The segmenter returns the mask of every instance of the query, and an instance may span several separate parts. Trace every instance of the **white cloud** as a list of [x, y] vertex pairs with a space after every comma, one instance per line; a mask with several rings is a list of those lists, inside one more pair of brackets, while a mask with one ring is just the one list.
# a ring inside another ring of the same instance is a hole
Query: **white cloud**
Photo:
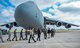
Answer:
[[62, 8], [67, 7], [79, 8], [80, 8], [80, 1], [74, 1], [76, 2], [65, 3], [61, 5]]
[[2, 13], [4, 16], [10, 16], [11, 15], [8, 10], [4, 9]]
[[80, 1], [74, 1], [76, 2], [65, 3], [63, 4], [58, 8], [60, 11], [73, 13], [79, 14], [80, 12]]
[[62, 3], [71, 1], [69, 0], [56, 0], [56, 1]]
[[3, 9], [2, 13], [1, 14], [5, 17], [10, 17], [14, 16], [14, 11], [11, 9], [7, 10], [9, 9]]
[[48, 18], [52, 17], [52, 15], [48, 13], [42, 12], [43, 16], [46, 17], [50, 17]]
[[16, 21], [15, 20], [14, 17], [12, 17], [7, 20], [6, 21], [7, 23], [12, 22]]

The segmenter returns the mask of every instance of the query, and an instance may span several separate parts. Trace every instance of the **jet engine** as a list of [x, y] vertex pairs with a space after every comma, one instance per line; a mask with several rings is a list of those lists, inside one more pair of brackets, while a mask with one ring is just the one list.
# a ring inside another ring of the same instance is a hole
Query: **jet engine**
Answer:
[[70, 24], [66, 24], [65, 27], [66, 28], [71, 28], [71, 25]]
[[6, 28], [9, 28], [9, 24], [6, 24]]
[[13, 27], [13, 23], [9, 23], [11, 24], [6, 24], [6, 28], [12, 29], [11, 28]]
[[18, 27], [17, 23], [15, 22], [12, 24], [17, 27]]
[[56, 25], [58, 27], [59, 27], [63, 24], [61, 22], [57, 22]]

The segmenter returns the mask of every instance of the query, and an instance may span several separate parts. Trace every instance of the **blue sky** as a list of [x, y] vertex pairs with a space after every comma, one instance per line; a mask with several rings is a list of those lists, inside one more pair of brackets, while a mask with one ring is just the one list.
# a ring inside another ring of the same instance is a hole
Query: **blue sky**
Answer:
[[[30, 1], [34, 1], [38, 6], [41, 11], [42, 11], [44, 17], [45, 16], [55, 19], [53, 18], [64, 21], [71, 23], [80, 25], [80, 18], [79, 20], [80, 16], [80, 0], [32, 0]], [[24, 0], [26, 1], [20, 0], [0, 0], [0, 24], [2, 24], [15, 21], [14, 18], [14, 12], [16, 7], [20, 4], [24, 2], [28, 1], [30, 0]]]

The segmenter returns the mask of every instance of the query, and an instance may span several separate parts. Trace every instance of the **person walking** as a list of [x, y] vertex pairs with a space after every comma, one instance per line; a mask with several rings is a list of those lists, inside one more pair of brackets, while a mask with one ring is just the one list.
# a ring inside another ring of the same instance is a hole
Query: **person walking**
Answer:
[[28, 32], [29, 31], [25, 30], [25, 40], [28, 40]]
[[51, 29], [51, 37], [54, 37], [55, 33], [55, 29]]
[[14, 32], [14, 36], [12, 40], [13, 41], [14, 39], [15, 37], [17, 42], [17, 35], [16, 30], [18, 29], [15, 29]]
[[20, 33], [20, 37], [19, 40], [21, 40], [21, 37], [23, 41], [23, 28]]
[[0, 38], [2, 42], [4, 42], [2, 36], [2, 30], [0, 28]]
[[8, 32], [8, 37], [7, 41], [11, 41], [11, 38], [10, 40], [11, 36], [10, 30], [12, 29], [9, 29]]
[[41, 41], [40, 36], [41, 36], [41, 32], [39, 28], [37, 31], [37, 42], [38, 40]]
[[44, 39], [47, 39], [47, 29], [45, 29], [47, 28], [43, 29]]
[[51, 32], [50, 28], [48, 28], [48, 38], [50, 38], [50, 34]]
[[30, 36], [28, 42], [29, 44], [30, 42], [31, 38], [34, 42], [36, 42], [34, 38], [34, 28], [32, 29], [31, 27], [30, 32]]

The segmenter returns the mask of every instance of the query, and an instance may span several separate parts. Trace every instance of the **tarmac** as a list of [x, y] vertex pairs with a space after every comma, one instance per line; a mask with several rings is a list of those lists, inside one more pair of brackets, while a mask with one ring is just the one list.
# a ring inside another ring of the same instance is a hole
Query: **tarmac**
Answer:
[[[45, 40], [43, 36], [43, 34], [41, 34], [41, 41], [37, 41], [35, 44], [31, 39], [31, 43], [28, 43], [28, 40], [24, 40], [14, 41], [8, 41], [6, 40], [8, 36], [7, 35], [3, 35], [4, 42], [3, 44], [0, 39], [0, 43], [0, 48], [80, 48], [80, 32], [64, 32], [66, 33], [63, 32], [61, 33], [56, 33], [54, 37], [55, 38], [50, 38]], [[18, 40], [19, 38], [19, 32], [18, 34]], [[36, 40], [36, 36], [35, 34], [35, 38]], [[13, 38], [13, 33], [12, 36]]]

